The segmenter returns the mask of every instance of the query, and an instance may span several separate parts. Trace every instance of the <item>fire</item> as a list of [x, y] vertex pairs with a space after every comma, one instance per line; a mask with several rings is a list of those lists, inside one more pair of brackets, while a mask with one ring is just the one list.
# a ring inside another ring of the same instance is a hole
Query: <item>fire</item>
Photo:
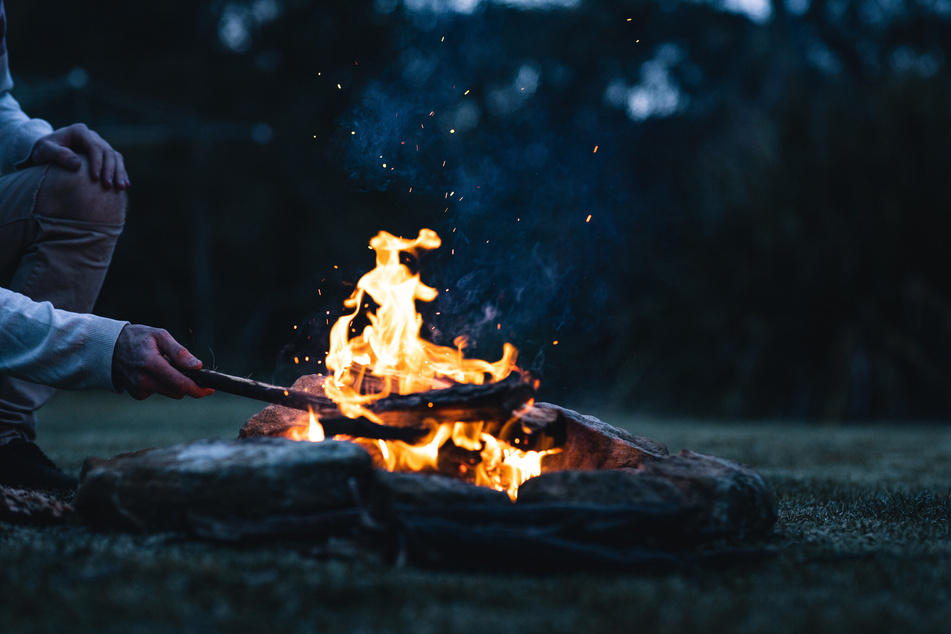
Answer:
[[[501, 381], [513, 372], [521, 372], [516, 363], [518, 350], [508, 342], [504, 345], [502, 358], [494, 363], [462, 356], [467, 342], [463, 335], [454, 340], [455, 347], [440, 346], [421, 338], [422, 318], [416, 309], [416, 300], [430, 302], [438, 296], [438, 290], [426, 285], [399, 260], [404, 251], [418, 258], [422, 252], [438, 248], [441, 243], [437, 233], [423, 228], [416, 239], [408, 240], [382, 231], [369, 242], [376, 255], [376, 266], [359, 280], [353, 293], [343, 304], [353, 311], [338, 319], [332, 327], [326, 365], [332, 373], [324, 383], [325, 394], [333, 400], [344, 415], [353, 418], [363, 417], [378, 423], [384, 422], [364, 406], [392, 394], [409, 394], [447, 387], [455, 383], [480, 384]], [[448, 461], [454, 474], [477, 484], [505, 491], [515, 500], [519, 484], [540, 473], [542, 456], [558, 450], [522, 451], [483, 431], [483, 423], [441, 422], [422, 444], [412, 445], [398, 441], [380, 441], [360, 444], [379, 450], [384, 466], [391, 471], [446, 471], [444, 453], [450, 446], [454, 453], [466, 456], [464, 460]], [[317, 441], [323, 439], [323, 430], [311, 412], [311, 422], [307, 432], [290, 430], [293, 439]], [[354, 322], [362, 314], [368, 323], [361, 332], [354, 334]]]
[[287, 437], [296, 440], [306, 440], [312, 442], [319, 442], [325, 440], [325, 436], [323, 426], [318, 422], [314, 413], [311, 409], [309, 412], [309, 423], [306, 427], [300, 426], [290, 428], [287, 432]]
[[[376, 253], [376, 267], [360, 279], [352, 295], [343, 304], [354, 312], [337, 320], [331, 331], [331, 347], [325, 364], [333, 373], [333, 378], [325, 384], [325, 393], [337, 403], [343, 413], [350, 417], [364, 416], [376, 422], [383, 422], [361, 406], [394, 393], [405, 394], [449, 386], [452, 382], [482, 384], [488, 374], [493, 382], [502, 380], [516, 368], [517, 349], [505, 343], [502, 359], [495, 363], [463, 358], [462, 352], [466, 345], [466, 337], [456, 337], [455, 348], [436, 345], [419, 337], [423, 319], [416, 310], [415, 300], [430, 302], [436, 298], [438, 291], [426, 285], [399, 260], [399, 252], [408, 252], [417, 257], [421, 251], [439, 248], [441, 241], [435, 232], [424, 228], [415, 240], [406, 240], [382, 231], [369, 243]], [[350, 338], [352, 324], [366, 303], [367, 296], [378, 305], [376, 312], [366, 315], [370, 323], [358, 336]], [[378, 391], [372, 392], [362, 389], [366, 374], [382, 379]]]

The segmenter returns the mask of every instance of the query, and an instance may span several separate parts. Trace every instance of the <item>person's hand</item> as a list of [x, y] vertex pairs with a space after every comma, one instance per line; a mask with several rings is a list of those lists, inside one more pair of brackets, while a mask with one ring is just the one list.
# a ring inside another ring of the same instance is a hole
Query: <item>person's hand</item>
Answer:
[[28, 165], [54, 164], [74, 172], [80, 169], [82, 165], [81, 154], [88, 158], [89, 174], [92, 181], [101, 183], [103, 187], [124, 190], [130, 186], [122, 155], [114, 149], [96, 133], [83, 124], [77, 123], [57, 130], [37, 140], [26, 163]]
[[200, 369], [203, 363], [174, 340], [165, 330], [139, 325], [126, 325], [120, 333], [115, 346], [113, 358], [113, 380], [116, 385], [125, 389], [135, 398], [141, 400], [155, 393], [177, 399], [187, 396], [199, 398], [212, 394], [214, 390], [200, 387], [180, 371]]

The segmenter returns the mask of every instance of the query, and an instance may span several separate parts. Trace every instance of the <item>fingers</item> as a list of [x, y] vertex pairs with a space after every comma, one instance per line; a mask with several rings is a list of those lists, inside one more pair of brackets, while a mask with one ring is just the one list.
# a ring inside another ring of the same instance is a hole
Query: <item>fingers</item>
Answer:
[[29, 158], [30, 162], [34, 164], [54, 163], [71, 171], [81, 169], [80, 153], [87, 157], [90, 180], [101, 183], [104, 188], [128, 189], [130, 183], [122, 155], [115, 150], [96, 133], [83, 124], [74, 124], [63, 128], [59, 129], [37, 141]]
[[180, 370], [201, 368], [201, 362], [180, 345], [164, 330], [138, 325], [128, 325], [122, 330], [116, 344], [113, 360], [113, 373], [115, 382], [126, 389], [134, 398], [143, 399], [152, 394], [158, 394], [177, 399], [187, 396], [198, 398], [212, 394], [213, 390], [202, 388], [183, 374]]
[[36, 145], [31, 156], [34, 163], [38, 164], [51, 163], [73, 172], [81, 168], [82, 162], [79, 156], [69, 148], [55, 143], [48, 140], [40, 140]]

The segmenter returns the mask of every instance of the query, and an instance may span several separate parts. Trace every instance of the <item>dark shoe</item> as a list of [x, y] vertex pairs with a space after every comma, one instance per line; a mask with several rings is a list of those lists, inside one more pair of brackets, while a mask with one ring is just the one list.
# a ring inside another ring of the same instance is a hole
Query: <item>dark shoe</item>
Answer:
[[78, 480], [69, 476], [58, 469], [52, 461], [34, 443], [15, 438], [8, 443], [0, 446], [0, 485], [26, 489], [66, 490], [75, 491], [78, 486]]

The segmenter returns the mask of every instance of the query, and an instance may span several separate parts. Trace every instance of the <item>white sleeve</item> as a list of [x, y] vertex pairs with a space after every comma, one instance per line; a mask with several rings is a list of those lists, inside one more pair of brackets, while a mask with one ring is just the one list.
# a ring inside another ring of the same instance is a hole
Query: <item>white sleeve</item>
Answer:
[[9, 92], [3, 92], [0, 96], [0, 176], [13, 172], [17, 165], [28, 158], [37, 140], [53, 131], [52, 127], [46, 120], [29, 118], [22, 110], [19, 104]]
[[29, 381], [64, 389], [77, 390], [96, 388], [118, 391], [112, 380], [112, 360], [115, 344], [122, 329], [128, 323], [91, 315], [56, 309], [48, 302], [35, 302], [23, 295], [0, 287], [0, 372]]

